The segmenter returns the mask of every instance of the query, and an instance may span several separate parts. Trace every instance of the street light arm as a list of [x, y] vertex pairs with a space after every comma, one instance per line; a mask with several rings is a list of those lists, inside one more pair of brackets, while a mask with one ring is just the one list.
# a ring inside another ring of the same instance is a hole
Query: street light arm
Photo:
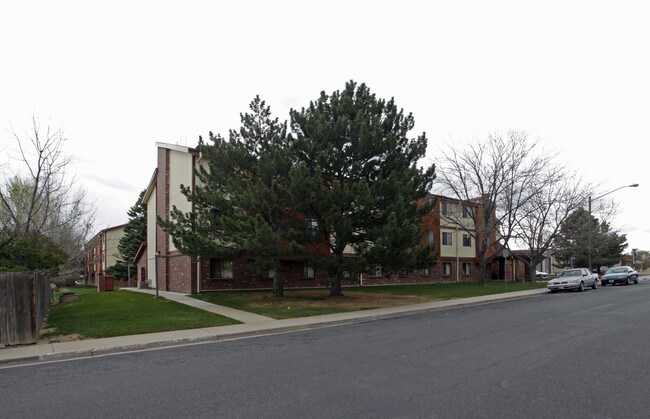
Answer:
[[588, 201], [588, 209], [589, 213], [588, 228], [588, 261], [590, 273], [592, 270], [592, 248], [591, 237], [592, 233], [591, 222], [592, 201], [599, 199], [605, 196], [621, 189], [630, 187], [633, 188], [640, 186], [638, 183], [634, 183], [634, 184], [622, 186], [612, 190], [608, 192], [593, 198], [589, 194]]
[[603, 194], [594, 198], [590, 198], [592, 202], [593, 201], [594, 201], [601, 198], [605, 196], [621, 189], [630, 187], [635, 188], [633, 187], [637, 187], [640, 185], [637, 183], [634, 184], [622, 186]]

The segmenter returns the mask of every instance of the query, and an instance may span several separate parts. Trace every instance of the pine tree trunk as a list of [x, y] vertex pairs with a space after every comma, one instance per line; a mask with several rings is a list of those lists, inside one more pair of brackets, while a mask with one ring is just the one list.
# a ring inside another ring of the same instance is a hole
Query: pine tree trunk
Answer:
[[273, 285], [273, 297], [279, 298], [284, 296], [280, 265], [280, 261], [278, 259], [275, 264], [274, 272]]
[[343, 296], [342, 290], [341, 287], [341, 281], [340, 276], [337, 275], [337, 277], [332, 279], [331, 281], [330, 290], [330, 296]]
[[[342, 252], [335, 251], [334, 257], [336, 261], [337, 265], [336, 273], [332, 279], [331, 277], [330, 290], [330, 296], [343, 296], [341, 285], [341, 268], [343, 260]], [[344, 249], [343, 244], [337, 248], [340, 249]]]

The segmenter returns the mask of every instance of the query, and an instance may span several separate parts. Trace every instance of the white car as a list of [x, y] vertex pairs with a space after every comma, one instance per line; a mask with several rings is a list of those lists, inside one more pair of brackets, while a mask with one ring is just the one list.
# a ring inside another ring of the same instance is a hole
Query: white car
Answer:
[[566, 269], [560, 272], [557, 277], [548, 281], [547, 287], [552, 293], [561, 290], [569, 290], [576, 289], [580, 292], [584, 290], [586, 286], [596, 290], [598, 283], [598, 275], [589, 271], [587, 268], [572, 268], [570, 269]]

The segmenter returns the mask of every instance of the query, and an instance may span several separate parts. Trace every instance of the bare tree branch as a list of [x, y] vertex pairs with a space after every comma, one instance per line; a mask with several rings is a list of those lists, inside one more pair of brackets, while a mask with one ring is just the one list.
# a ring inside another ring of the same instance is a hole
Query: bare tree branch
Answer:
[[13, 158], [14, 164], [7, 164], [9, 176], [5, 176], [4, 183], [0, 185], [0, 227], [5, 237], [32, 234], [41, 234], [50, 238], [73, 258], [82, 253], [84, 244], [91, 229], [95, 211], [94, 205], [86, 203], [86, 191], [75, 188], [76, 178], [68, 173], [74, 158], [65, 154], [64, 147], [66, 140], [62, 128], [53, 128], [49, 125], [43, 130], [38, 118], [34, 115], [29, 129], [20, 134], [11, 126], [10, 133], [15, 143], [17, 157]]
[[539, 151], [538, 141], [529, 141], [526, 133], [518, 131], [510, 131], [504, 136], [498, 133], [490, 134], [485, 141], [476, 141], [459, 150], [457, 144], [453, 145], [448, 144], [439, 167], [438, 184], [442, 186], [445, 193], [457, 199], [465, 206], [471, 206], [475, 209], [469, 215], [473, 222], [469, 224], [458, 214], [448, 220], [475, 238], [476, 248], [480, 270], [480, 284], [486, 280], [488, 257], [503, 246], [507, 246], [514, 236], [518, 221], [526, 212], [526, 205], [538, 194], [541, 187], [539, 174], [552, 161], [553, 156], [543, 151]]

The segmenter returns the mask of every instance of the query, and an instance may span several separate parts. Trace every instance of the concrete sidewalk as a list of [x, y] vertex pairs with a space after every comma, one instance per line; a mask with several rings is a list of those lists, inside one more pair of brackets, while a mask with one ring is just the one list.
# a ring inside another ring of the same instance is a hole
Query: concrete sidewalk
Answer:
[[[548, 293], [548, 289], [540, 289], [434, 302], [359, 311], [290, 319], [278, 320], [197, 300], [183, 294], [159, 291], [159, 296], [241, 321], [242, 324], [196, 329], [174, 331], [116, 337], [10, 347], [0, 349], [0, 368], [9, 366], [68, 359], [99, 356], [108, 354], [178, 345], [238, 338], [267, 334], [303, 330], [326, 326], [368, 321], [448, 308], [510, 300], [537, 296]], [[155, 290], [141, 290], [133, 288], [129, 291], [145, 292], [155, 295]]]
[[[270, 321], [275, 319], [264, 316], [227, 307], [213, 304], [211, 303], [193, 298], [185, 294], [173, 292], [159, 291], [159, 296], [179, 303], [197, 308], [237, 320], [243, 323], [257, 323]], [[125, 290], [150, 294], [155, 295], [157, 291], [150, 289], [126, 288], [121, 289]]]

